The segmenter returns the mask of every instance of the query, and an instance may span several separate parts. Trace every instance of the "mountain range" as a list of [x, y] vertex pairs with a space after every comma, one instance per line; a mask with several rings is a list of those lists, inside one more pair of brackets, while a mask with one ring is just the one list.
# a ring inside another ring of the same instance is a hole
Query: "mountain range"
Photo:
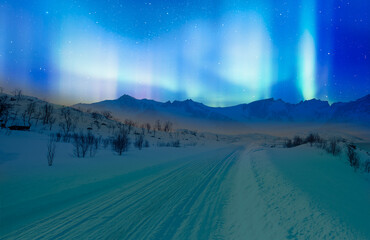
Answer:
[[324, 123], [328, 122], [335, 123], [345, 123], [366, 124], [370, 122], [370, 94], [357, 100], [345, 103], [341, 102], [330, 104], [328, 102], [315, 99], [304, 101], [294, 104], [285, 102], [280, 99], [276, 100], [272, 98], [229, 107], [211, 107], [192, 100], [160, 102], [146, 99], [139, 100], [128, 95], [124, 95], [116, 100], [107, 100], [100, 102], [89, 104], [77, 104], [72, 106], [83, 110], [104, 111], [109, 111], [117, 118], [121, 120], [128, 118], [137, 121], [148, 121], [153, 122], [158, 119], [164, 121], [170, 120], [176, 123], [195, 122], [221, 122], [246, 123], [293, 122], [298, 123], [313, 122]]

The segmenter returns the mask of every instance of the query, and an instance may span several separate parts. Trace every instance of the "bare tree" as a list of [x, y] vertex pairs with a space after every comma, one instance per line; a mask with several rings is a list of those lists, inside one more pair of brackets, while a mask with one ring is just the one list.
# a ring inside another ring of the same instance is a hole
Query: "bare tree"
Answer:
[[146, 123], [145, 128], [146, 126], [147, 132], [148, 133], [150, 133], [151, 127], [150, 123]]
[[166, 132], [171, 132], [172, 130], [172, 124], [173, 126], [172, 122], [168, 121], [164, 124], [164, 126], [163, 130]]
[[99, 113], [94, 111], [94, 112], [91, 113], [92, 118], [97, 121], [102, 120], [103, 117], [104, 116]]
[[0, 97], [0, 121], [1, 121], [3, 125], [1, 126], [5, 127], [9, 119], [10, 113], [10, 111], [12, 107], [13, 106], [9, 103], [8, 98], [7, 96], [2, 96], [4, 97]]
[[72, 130], [73, 132], [74, 126], [75, 128], [74, 121], [70, 108], [68, 108], [66, 107], [61, 109], [61, 116], [63, 120], [64, 121], [59, 124], [62, 129], [64, 133], [64, 135], [68, 135]]
[[126, 130], [122, 129], [114, 138], [112, 142], [113, 148], [113, 150], [119, 154], [120, 155], [128, 149], [129, 143], [128, 133]]
[[317, 133], [315, 134], [311, 133], [306, 137], [305, 141], [310, 144], [311, 147], [314, 144], [312, 143], [316, 143], [320, 142], [321, 138], [320, 137]]
[[47, 145], [47, 154], [48, 166], [52, 166], [53, 164], [54, 159], [55, 155], [56, 145], [55, 137], [52, 135], [51, 134]]
[[102, 115], [107, 119], [112, 119], [113, 117], [112, 113], [109, 111], [102, 111]]
[[329, 144], [327, 150], [330, 153], [334, 156], [338, 155], [341, 151], [341, 149], [338, 143], [338, 140], [336, 138], [332, 138], [331, 140], [330, 138]]
[[136, 136], [136, 139], [134, 144], [136, 148], [137, 147], [140, 151], [142, 149], [144, 141], [144, 137], [143, 134], [140, 134]]
[[56, 118], [52, 116], [49, 118], [48, 126], [49, 124], [49, 130], [51, 131], [53, 126], [56, 121]]
[[81, 158], [79, 157], [85, 158], [86, 154], [89, 149], [89, 141], [88, 136], [86, 136], [82, 133], [78, 134], [74, 134], [73, 137], [74, 154], [79, 158]]
[[355, 152], [356, 146], [354, 144], [350, 144], [348, 145], [347, 146], [347, 154], [348, 160], [351, 166], [356, 170], [359, 168], [360, 164], [359, 158], [357, 153]]
[[31, 126], [31, 121], [33, 118], [35, 114], [36, 110], [36, 103], [32, 102], [33, 103], [29, 103], [26, 108], [22, 114], [22, 118], [25, 126], [27, 121], [28, 126]]
[[160, 120], [157, 120], [155, 123], [155, 129], [159, 131], [163, 130], [162, 129], [161, 123]]
[[366, 161], [364, 165], [365, 169], [364, 167], [364, 171], [367, 173], [370, 173], [370, 159], [366, 160]]
[[124, 123], [127, 127], [128, 133], [129, 134], [131, 133], [132, 129], [133, 128], [135, 124], [134, 121], [130, 120], [131, 119], [126, 119], [124, 122]]
[[51, 117], [54, 111], [54, 107], [51, 105], [47, 103], [42, 107], [41, 112], [41, 117], [43, 121], [43, 125], [44, 125], [48, 124]]
[[16, 89], [12, 92], [17, 101], [17, 102], [22, 99], [22, 90], [18, 89]]

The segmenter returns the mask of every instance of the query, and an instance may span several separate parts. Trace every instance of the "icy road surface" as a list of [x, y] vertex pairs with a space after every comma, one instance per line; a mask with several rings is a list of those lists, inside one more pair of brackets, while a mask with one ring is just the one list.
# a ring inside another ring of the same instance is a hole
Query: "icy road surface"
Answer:
[[[370, 199], [368, 182], [354, 173], [352, 169], [335, 159], [327, 159], [319, 154], [315, 157], [321, 158], [320, 163], [307, 160], [301, 155], [312, 156], [312, 151], [307, 147], [295, 150], [266, 150], [252, 144], [240, 146], [231, 145], [202, 152], [196, 152], [185, 159], [174, 155], [175, 160], [105, 179], [97, 183], [84, 184], [51, 197], [46, 197], [27, 203], [35, 206], [33, 211], [29, 211], [24, 215], [13, 215], [11, 210], [4, 208], [7, 212], [1, 218], [1, 239], [185, 239], [370, 239]], [[30, 219], [27, 224], [16, 225], [18, 217]], [[340, 180], [330, 179], [329, 173], [335, 177], [341, 176]], [[326, 169], [338, 168], [339, 170], [326, 173]], [[310, 180], [304, 179], [305, 173]], [[11, 222], [14, 228], [8, 228]], [[288, 161], [285, 158], [295, 158]], [[20, 210], [23, 204], [19, 203]]]

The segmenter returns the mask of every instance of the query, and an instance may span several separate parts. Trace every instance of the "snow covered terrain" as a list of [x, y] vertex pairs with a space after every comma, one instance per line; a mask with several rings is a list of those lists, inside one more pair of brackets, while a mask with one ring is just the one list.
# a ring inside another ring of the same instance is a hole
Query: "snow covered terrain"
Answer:
[[[339, 138], [334, 143], [342, 150], [330, 155], [331, 140], [318, 140], [312, 145], [307, 141], [297, 143], [295, 137], [291, 146], [287, 147], [288, 138], [297, 134], [305, 138], [307, 131], [300, 128], [280, 129], [270, 135], [258, 133], [252, 134], [224, 135], [180, 129], [154, 131], [141, 128], [139, 124], [128, 125], [120, 123], [109, 117], [105, 118], [96, 113], [73, 110], [72, 118], [76, 120], [73, 133], [93, 133], [99, 141], [93, 155], [76, 156], [75, 136], [68, 136], [69, 141], [55, 140], [55, 158], [49, 167], [47, 156], [51, 132], [54, 136], [65, 128], [62, 107], [54, 104], [55, 125], [36, 123], [37, 119], [33, 117], [30, 131], [12, 131], [8, 129], [0, 129], [0, 239], [312, 239], [370, 239], [370, 176], [366, 168], [370, 166], [369, 143], [369, 132], [328, 128], [319, 135], [326, 139]], [[46, 103], [34, 98], [25, 97], [12, 102], [7, 126], [23, 123], [22, 113], [31, 101], [42, 107]], [[112, 140], [120, 130], [131, 128], [127, 135], [132, 144], [121, 156], [111, 148]], [[352, 142], [359, 162], [352, 167], [348, 161], [346, 149]], [[136, 138], [142, 135], [148, 143], [147, 147], [140, 148], [133, 146]], [[109, 144], [104, 147], [106, 139]]]
[[54, 166], [48, 167], [44, 157], [47, 138], [43, 134], [22, 132], [4, 136], [3, 131], [0, 138], [1, 168], [0, 192], [1, 200], [1, 222], [0, 235], [2, 239], [70, 239], [75, 238], [92, 239], [242, 239], [246, 237], [254, 239], [321, 239], [325, 238], [346, 239], [369, 239], [370, 235], [368, 224], [370, 220], [370, 183], [365, 174], [354, 172], [342, 158], [329, 156], [322, 150], [304, 145], [291, 149], [286, 149], [263, 147], [261, 138], [251, 136], [236, 144], [211, 143], [201, 147], [171, 148], [149, 148], [142, 151], [133, 150], [122, 156], [113, 156], [109, 150], [101, 151], [93, 158], [80, 159], [73, 157], [71, 147], [62, 143], [57, 144], [57, 155]]

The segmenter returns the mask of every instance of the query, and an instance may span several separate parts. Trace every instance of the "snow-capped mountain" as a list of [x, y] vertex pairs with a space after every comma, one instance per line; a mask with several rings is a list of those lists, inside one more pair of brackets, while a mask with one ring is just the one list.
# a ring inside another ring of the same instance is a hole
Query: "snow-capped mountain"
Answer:
[[123, 119], [130, 118], [134, 120], [171, 120], [177, 122], [190, 121], [215, 122], [232, 122], [236, 123], [267, 122], [330, 122], [341, 123], [345, 122], [358, 123], [365, 123], [370, 122], [370, 94], [355, 101], [344, 103], [335, 103], [331, 105], [326, 101], [314, 99], [300, 102], [296, 104], [286, 103], [280, 99], [276, 100], [272, 98], [253, 102], [248, 104], [243, 104], [230, 107], [211, 107], [191, 100], [167, 102], [164, 103], [145, 99], [139, 100], [127, 95], [125, 95], [115, 100], [108, 100], [91, 104], [78, 104], [73, 106], [84, 110], [103, 111], [110, 111], [116, 118]]

